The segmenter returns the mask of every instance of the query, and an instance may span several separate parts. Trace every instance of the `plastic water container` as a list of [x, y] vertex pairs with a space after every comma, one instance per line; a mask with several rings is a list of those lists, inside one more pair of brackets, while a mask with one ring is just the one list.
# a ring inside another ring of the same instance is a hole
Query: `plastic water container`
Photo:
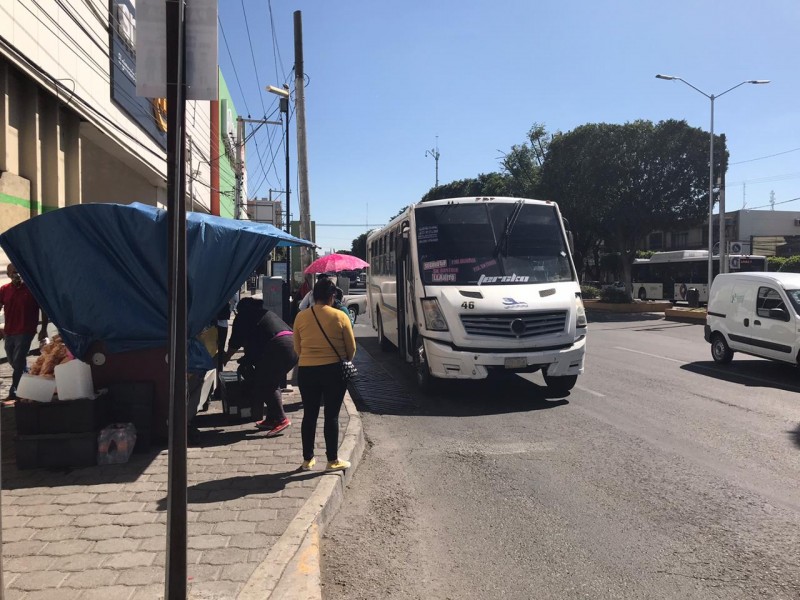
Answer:
[[59, 399], [66, 400], [84, 398], [94, 398], [95, 396], [90, 366], [82, 361], [75, 359], [55, 367], [55, 383]]
[[48, 402], [52, 401], [56, 386], [56, 381], [52, 378], [23, 374], [17, 389], [16, 393], [19, 398], [40, 402]]

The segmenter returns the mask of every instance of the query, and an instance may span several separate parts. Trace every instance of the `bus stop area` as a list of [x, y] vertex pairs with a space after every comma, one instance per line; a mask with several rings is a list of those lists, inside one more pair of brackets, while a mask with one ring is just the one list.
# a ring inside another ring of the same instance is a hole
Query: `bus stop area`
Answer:
[[[359, 462], [364, 442], [360, 419], [348, 393], [340, 419], [340, 457], [350, 460], [353, 467], [345, 472], [298, 471], [302, 459], [300, 429], [303, 411], [298, 389], [292, 386], [282, 397], [292, 425], [278, 437], [267, 438], [249, 422], [229, 422], [216, 401], [196, 419], [200, 432], [198, 443], [188, 449], [188, 585], [190, 598], [259, 600], [303, 593], [308, 586], [319, 595], [317, 553], [302, 551], [315, 544], [317, 527], [335, 513], [345, 485]], [[150, 600], [164, 597], [167, 520], [168, 457], [166, 448], [155, 447], [145, 454], [133, 454], [127, 463], [83, 468], [18, 470], [13, 453], [13, 423], [9, 423], [10, 406], [3, 406], [2, 506], [3, 582], [6, 600], [78, 600], [99, 599]], [[12, 370], [6, 362], [0, 365], [0, 393], [7, 394]], [[322, 418], [317, 431], [317, 448], [322, 448]], [[235, 357], [226, 368], [235, 370]]]

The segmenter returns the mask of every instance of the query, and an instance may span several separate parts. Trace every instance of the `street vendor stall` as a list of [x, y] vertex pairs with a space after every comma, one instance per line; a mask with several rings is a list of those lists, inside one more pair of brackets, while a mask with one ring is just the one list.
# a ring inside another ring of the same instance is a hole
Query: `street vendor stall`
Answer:
[[[109, 204], [86, 204], [66, 207], [33, 218], [0, 234], [0, 245], [21, 274], [34, 297], [58, 329], [65, 346], [74, 357], [89, 364], [95, 390], [122, 383], [150, 382], [153, 396], [152, 434], [160, 438], [166, 437], [169, 396], [169, 370], [166, 361], [168, 334], [167, 212], [135, 202], [129, 205]], [[198, 335], [213, 322], [221, 307], [238, 291], [247, 278], [276, 246], [313, 245], [269, 225], [228, 219], [197, 213], [187, 214], [187, 360], [189, 372], [204, 374], [216, 366]]]

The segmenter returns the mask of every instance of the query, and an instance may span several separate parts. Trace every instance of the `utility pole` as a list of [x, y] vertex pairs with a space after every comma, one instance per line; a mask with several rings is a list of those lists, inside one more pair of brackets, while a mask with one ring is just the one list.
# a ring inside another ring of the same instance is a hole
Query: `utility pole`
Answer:
[[436, 136], [436, 145], [434, 149], [430, 150], [426, 150], [425, 156], [432, 156], [435, 160], [435, 187], [439, 187], [438, 178], [438, 163], [440, 155], [438, 148], [438, 136]]
[[[295, 64], [296, 124], [297, 130], [298, 160], [298, 195], [300, 215], [300, 222], [299, 237], [311, 241], [310, 210], [310, 204], [308, 178], [308, 170], [304, 92], [305, 83], [304, 78], [302, 30], [302, 22], [301, 11], [294, 11]], [[300, 269], [303, 274], [311, 262], [311, 248], [303, 246], [300, 253]], [[289, 184], [287, 175], [287, 191]]]
[[244, 171], [244, 120], [241, 116], [237, 116], [235, 147], [235, 168], [236, 166], [235, 178], [234, 219], [240, 219], [241, 214], [242, 194]]

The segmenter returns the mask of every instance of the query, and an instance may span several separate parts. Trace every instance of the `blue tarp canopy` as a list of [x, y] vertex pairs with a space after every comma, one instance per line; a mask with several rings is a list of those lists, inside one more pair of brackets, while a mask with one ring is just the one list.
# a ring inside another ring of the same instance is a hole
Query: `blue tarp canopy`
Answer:
[[[111, 353], [166, 346], [168, 342], [168, 227], [166, 211], [138, 203], [128, 204], [84, 204], [67, 207], [35, 217], [12, 228], [0, 235], [0, 244], [49, 318], [56, 326], [69, 350], [77, 357], [83, 357], [93, 342], [102, 341]], [[314, 245], [269, 225], [193, 213], [187, 213], [187, 307], [189, 342], [188, 365], [191, 370], [213, 369], [212, 357], [194, 337], [215, 320], [217, 313], [276, 246]]]

